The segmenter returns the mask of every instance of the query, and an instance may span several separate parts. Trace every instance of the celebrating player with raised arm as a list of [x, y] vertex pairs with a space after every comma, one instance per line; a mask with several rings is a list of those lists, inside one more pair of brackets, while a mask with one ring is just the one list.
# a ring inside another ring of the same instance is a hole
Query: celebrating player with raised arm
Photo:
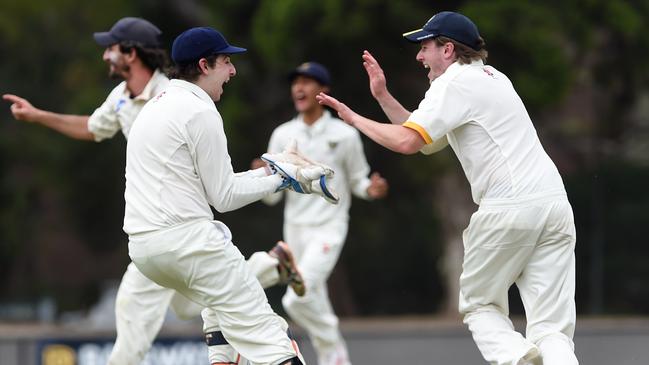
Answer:
[[[576, 318], [574, 297], [575, 285], [575, 266], [574, 251], [576, 240], [573, 213], [561, 178], [554, 164], [542, 147], [527, 111], [508, 78], [493, 67], [484, 64], [487, 55], [485, 44], [473, 22], [463, 15], [452, 12], [442, 12], [435, 15], [420, 29], [404, 34], [406, 39], [422, 46], [416, 57], [428, 71], [430, 87], [416, 110], [410, 113], [388, 92], [383, 71], [368, 51], [362, 55], [370, 81], [370, 91], [393, 124], [382, 124], [359, 115], [344, 104], [323, 93], [318, 96], [319, 102], [335, 109], [344, 120], [381, 145], [402, 154], [432, 153], [450, 144], [458, 158], [470, 183], [474, 202], [479, 205], [463, 235], [465, 252], [460, 284], [460, 310], [483, 357], [491, 364], [535, 364], [556, 365], [577, 364], [573, 340]], [[508, 317], [508, 288], [517, 284], [526, 312], [527, 328], [525, 337], [516, 331]]]

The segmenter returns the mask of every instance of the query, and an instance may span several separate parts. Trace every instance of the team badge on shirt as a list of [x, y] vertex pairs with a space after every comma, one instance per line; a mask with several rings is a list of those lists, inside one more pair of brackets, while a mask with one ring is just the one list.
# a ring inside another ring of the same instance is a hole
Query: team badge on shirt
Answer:
[[332, 150], [336, 148], [338, 144], [338, 142], [336, 141], [329, 141], [328, 144], [329, 148]]
[[119, 99], [115, 107], [115, 112], [119, 112], [119, 110], [123, 107], [126, 102], [126, 100], [122, 98], [123, 99]]

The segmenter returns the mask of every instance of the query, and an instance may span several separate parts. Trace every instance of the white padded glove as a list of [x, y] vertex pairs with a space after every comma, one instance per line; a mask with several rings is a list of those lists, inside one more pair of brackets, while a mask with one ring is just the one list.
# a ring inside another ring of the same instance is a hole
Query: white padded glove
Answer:
[[339, 198], [336, 193], [329, 186], [329, 181], [334, 175], [334, 170], [325, 165], [310, 160], [299, 153], [297, 149], [297, 143], [293, 139], [287, 146], [283, 152], [275, 154], [265, 153], [261, 157], [269, 166], [272, 171], [281, 175], [284, 181], [282, 185], [277, 189], [279, 191], [287, 188], [299, 193], [309, 194], [314, 193], [323, 197], [329, 202], [337, 205]]

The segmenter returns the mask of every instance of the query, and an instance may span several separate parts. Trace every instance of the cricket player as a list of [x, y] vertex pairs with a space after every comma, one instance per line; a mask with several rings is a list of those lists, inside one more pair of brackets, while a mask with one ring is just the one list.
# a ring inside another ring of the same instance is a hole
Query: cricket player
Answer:
[[[350, 205], [352, 194], [366, 200], [381, 199], [388, 193], [388, 182], [376, 172], [369, 177], [370, 169], [364, 154], [360, 134], [353, 128], [331, 115], [329, 111], [317, 102], [316, 97], [320, 92], [328, 92], [331, 85], [330, 72], [322, 65], [315, 62], [307, 62], [297, 67], [290, 75], [291, 86], [290, 91], [298, 116], [274, 129], [269, 142], [268, 151], [277, 153], [289, 140], [296, 140], [301, 152], [308, 157], [327, 164], [337, 172], [332, 182], [333, 188], [339, 195], [339, 204], [330, 204], [317, 196], [298, 194], [291, 191], [275, 194], [263, 199], [268, 204], [275, 204], [285, 196], [284, 222], [283, 231], [285, 241], [291, 248], [306, 284], [306, 294], [301, 298], [292, 289], [288, 289], [281, 303], [293, 321], [305, 329], [310, 337], [316, 351], [319, 365], [350, 365], [347, 347], [338, 327], [338, 319], [333, 310], [328, 296], [327, 281], [342, 251], [348, 230]], [[261, 161], [253, 161], [253, 167], [261, 166]]]
[[[2, 98], [12, 103], [11, 110], [17, 120], [38, 123], [75, 139], [99, 142], [112, 137], [120, 130], [127, 139], [134, 121], [146, 102], [166, 88], [169, 81], [163, 72], [168, 63], [168, 57], [160, 42], [161, 30], [143, 18], [127, 17], [117, 21], [109, 31], [94, 33], [94, 40], [105, 49], [103, 59], [109, 66], [109, 77], [124, 80], [113, 89], [104, 103], [89, 116], [60, 114], [36, 108], [26, 99], [10, 94], [4, 94]], [[109, 359], [108, 365], [133, 365], [140, 364], [160, 329], [169, 305], [180, 318], [191, 318], [200, 314], [202, 307], [169, 289], [156, 284], [140, 273], [134, 264], [130, 263], [121, 281], [116, 298], [115, 309], [117, 338]], [[291, 285], [299, 293], [305, 292], [303, 283], [288, 247], [284, 244], [278, 244], [268, 253], [259, 251], [249, 258], [255, 268], [255, 272], [264, 287], [277, 282]]]
[[[205, 308], [202, 313], [206, 332], [228, 343], [243, 357], [254, 364], [301, 364], [299, 351], [288, 335], [286, 322], [272, 311], [262, 287], [254, 276], [240, 252], [232, 242], [232, 235], [227, 226], [214, 218], [210, 205], [220, 213], [237, 209], [284, 188], [310, 193], [309, 187], [332, 175], [330, 169], [304, 160], [299, 164], [266, 157], [275, 173], [271, 175], [267, 167], [234, 174], [221, 118], [214, 103], [220, 100], [226, 83], [237, 74], [230, 56], [247, 50], [230, 45], [220, 32], [207, 26], [186, 30], [173, 41], [172, 58], [176, 65], [169, 85], [143, 108], [131, 130], [127, 150], [124, 230], [129, 236], [129, 254], [136, 267], [146, 276], [158, 284], [173, 289]], [[286, 155], [274, 154], [278, 158]]]
[[[557, 169], [543, 148], [523, 103], [507, 77], [493, 67], [483, 64], [488, 54], [475, 24], [465, 16], [454, 12], [442, 12], [435, 15], [420, 29], [404, 34], [404, 38], [421, 46], [416, 58], [428, 72], [430, 87], [415, 112], [408, 111], [388, 92], [383, 71], [369, 52], [363, 54], [364, 66], [369, 76], [371, 92], [393, 124], [378, 123], [359, 115], [342, 103], [323, 93], [318, 96], [319, 102], [335, 109], [344, 120], [378, 143], [398, 153], [411, 154], [416, 152], [433, 153], [449, 144], [457, 156], [470, 183], [474, 202], [479, 205], [463, 235], [465, 253], [460, 281], [460, 310], [483, 357], [491, 364], [526, 364], [569, 365], [578, 363], [574, 353], [573, 337], [575, 326], [575, 266], [574, 251], [576, 240], [573, 212]], [[508, 316], [508, 289], [513, 284], [517, 285], [526, 311], [527, 323], [526, 336], [516, 332]]]

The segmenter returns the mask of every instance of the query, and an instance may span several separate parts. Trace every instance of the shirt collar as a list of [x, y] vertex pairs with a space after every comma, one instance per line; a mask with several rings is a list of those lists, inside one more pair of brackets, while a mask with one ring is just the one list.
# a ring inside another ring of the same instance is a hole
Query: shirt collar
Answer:
[[170, 82], [170, 86], [180, 87], [189, 91], [196, 95], [200, 99], [205, 102], [214, 106], [214, 102], [211, 98], [207, 93], [207, 92], [197, 85], [193, 83], [184, 80], [178, 79], [172, 79]]
[[483, 61], [480, 58], [479, 60], [475, 60], [473, 61], [469, 64], [461, 64], [456, 61], [451, 64], [445, 71], [439, 78], [442, 76], [450, 78], [452, 78], [462, 71], [464, 69], [467, 67], [472, 66], [482, 66], [484, 65]]
[[[158, 69], [156, 69], [153, 74], [151, 78], [141, 93], [137, 96], [132, 99], [137, 100], [149, 101], [155, 95], [153, 94], [157, 86], [162, 82], [167, 80], [167, 77]], [[129, 91], [125, 87], [125, 94], [130, 95]]]
[[312, 125], [308, 125], [308, 124], [304, 122], [302, 114], [298, 115], [296, 119], [300, 122], [300, 125], [304, 131], [308, 132], [311, 135], [317, 135], [323, 133], [326, 127], [328, 119], [331, 119], [331, 113], [325, 109], [321, 117], [315, 121]]

